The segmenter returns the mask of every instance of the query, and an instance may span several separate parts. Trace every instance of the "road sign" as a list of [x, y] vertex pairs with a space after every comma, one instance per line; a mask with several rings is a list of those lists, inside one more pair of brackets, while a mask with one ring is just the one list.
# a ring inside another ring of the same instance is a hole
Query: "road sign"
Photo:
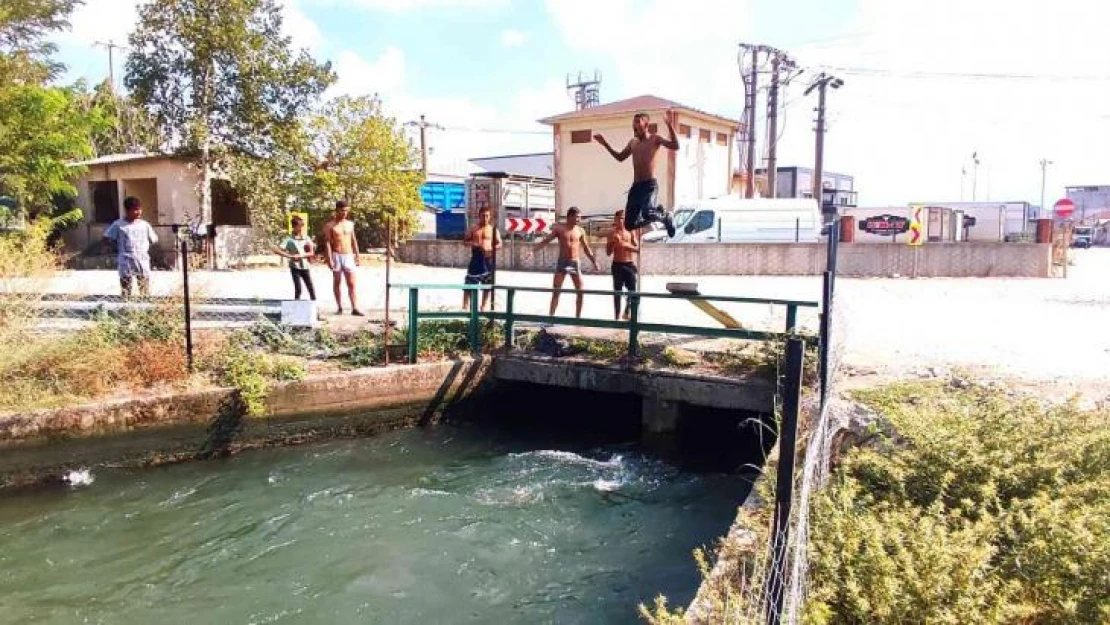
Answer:
[[1056, 202], [1054, 206], [1054, 214], [1060, 217], [1066, 218], [1073, 214], [1076, 206], [1072, 200], [1065, 198]]
[[925, 211], [925, 207], [920, 205], [915, 205], [911, 207], [911, 217], [909, 225], [909, 237], [906, 244], [913, 246], [919, 246], [925, 243], [923, 220], [923, 215]]
[[859, 229], [869, 233], [884, 236], [893, 236], [907, 232], [910, 226], [910, 220], [905, 217], [886, 214], [866, 218], [859, 223]]
[[517, 232], [525, 234], [548, 232], [550, 225], [550, 221], [543, 219], [506, 218], [506, 232]]

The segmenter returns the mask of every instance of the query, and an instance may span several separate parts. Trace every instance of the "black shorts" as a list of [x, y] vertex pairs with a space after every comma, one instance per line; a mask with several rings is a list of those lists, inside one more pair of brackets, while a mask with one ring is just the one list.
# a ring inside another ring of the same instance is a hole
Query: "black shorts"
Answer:
[[619, 291], [625, 289], [631, 292], [635, 292], [637, 287], [638, 272], [635, 264], [630, 262], [614, 262], [611, 266], [611, 271], [613, 282], [613, 291]]
[[658, 184], [655, 178], [636, 182], [629, 188], [626, 204], [624, 221], [626, 230], [634, 231], [654, 221], [659, 221], [655, 208], [658, 189]]
[[466, 276], [464, 282], [466, 284], [491, 284], [494, 270], [494, 264], [491, 256], [487, 256], [484, 250], [480, 248], [472, 248], [472, 253]]

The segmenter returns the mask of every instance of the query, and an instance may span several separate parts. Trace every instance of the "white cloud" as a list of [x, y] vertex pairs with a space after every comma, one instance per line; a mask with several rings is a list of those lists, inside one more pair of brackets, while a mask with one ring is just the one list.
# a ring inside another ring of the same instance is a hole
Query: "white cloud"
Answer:
[[[327, 95], [380, 95], [386, 113], [402, 122], [413, 121], [424, 115], [427, 122], [441, 127], [427, 129], [426, 138], [429, 148], [429, 168], [433, 173], [464, 174], [470, 171], [469, 158], [501, 154], [549, 151], [553, 148], [550, 128], [536, 123], [537, 119], [566, 108], [570, 103], [562, 81], [549, 80], [537, 85], [519, 89], [510, 101], [496, 106], [479, 103], [465, 96], [439, 97], [422, 97], [413, 94], [406, 75], [404, 54], [400, 49], [390, 47], [375, 60], [367, 61], [347, 50], [339, 55], [335, 67], [340, 79]], [[418, 145], [418, 130], [411, 128], [407, 130], [414, 145]]]
[[448, 9], [452, 8], [465, 9], [482, 9], [505, 6], [509, 4], [511, 0], [308, 0], [317, 4], [326, 5], [341, 5], [364, 9], [400, 12], [424, 9]]
[[513, 29], [506, 29], [501, 34], [501, 42], [503, 46], [508, 48], [517, 47], [523, 45], [525, 41], [525, 36], [523, 32]]

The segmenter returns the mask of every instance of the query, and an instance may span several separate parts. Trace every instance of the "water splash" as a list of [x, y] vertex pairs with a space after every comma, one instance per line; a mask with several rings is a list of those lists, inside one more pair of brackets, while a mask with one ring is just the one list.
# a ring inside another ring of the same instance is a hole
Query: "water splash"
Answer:
[[616, 454], [604, 461], [585, 457], [572, 452], [557, 450], [541, 450], [531, 452], [510, 454], [509, 458], [522, 459], [535, 459], [552, 460], [564, 463], [581, 465], [599, 468], [620, 468], [624, 459], [622, 455]]
[[72, 487], [78, 487], [89, 486], [94, 482], [94, 478], [89, 469], [80, 469], [71, 471], [63, 476], [62, 480]]

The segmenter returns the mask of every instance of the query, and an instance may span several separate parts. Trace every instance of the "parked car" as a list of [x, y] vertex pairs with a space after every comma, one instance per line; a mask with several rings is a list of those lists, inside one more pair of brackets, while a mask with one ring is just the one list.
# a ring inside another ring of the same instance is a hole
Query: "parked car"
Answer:
[[1093, 240], [1093, 227], [1089, 226], [1078, 226], [1074, 228], [1072, 240], [1072, 247], [1087, 249], [1087, 248], [1091, 247]]

